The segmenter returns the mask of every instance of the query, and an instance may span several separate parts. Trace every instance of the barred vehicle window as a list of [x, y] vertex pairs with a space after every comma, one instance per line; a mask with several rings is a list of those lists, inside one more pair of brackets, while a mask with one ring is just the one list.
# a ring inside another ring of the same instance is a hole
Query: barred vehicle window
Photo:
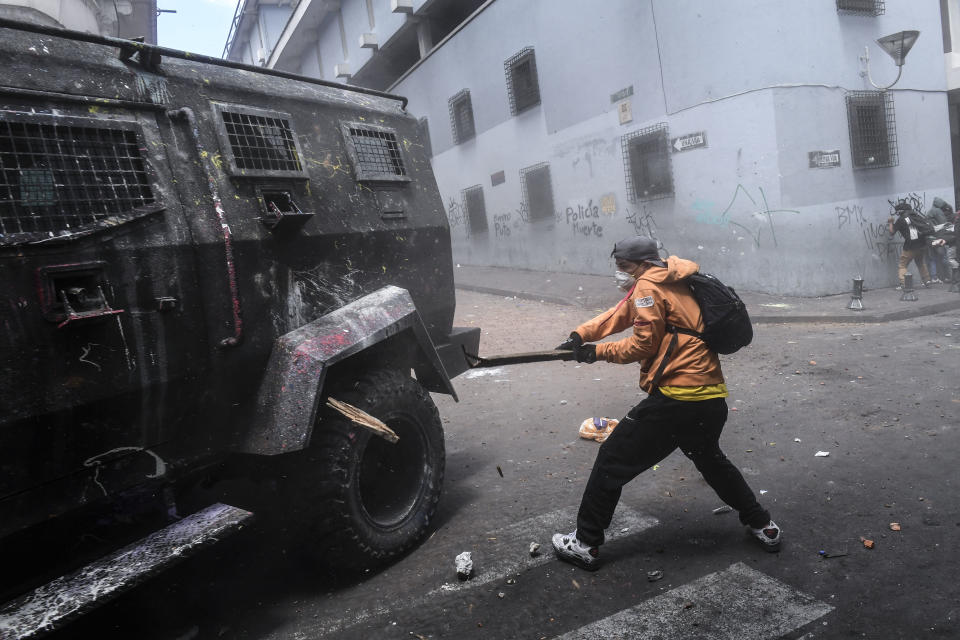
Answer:
[[99, 122], [86, 119], [27, 116], [0, 112], [0, 233], [8, 243], [20, 234], [60, 235], [82, 229], [119, 215], [132, 214], [155, 203], [137, 125], [133, 123], [112, 123], [110, 127], [99, 126]]
[[217, 131], [220, 138], [226, 162], [232, 175], [255, 177], [307, 177], [299, 142], [288, 114], [239, 105], [214, 103], [213, 107], [218, 114]]

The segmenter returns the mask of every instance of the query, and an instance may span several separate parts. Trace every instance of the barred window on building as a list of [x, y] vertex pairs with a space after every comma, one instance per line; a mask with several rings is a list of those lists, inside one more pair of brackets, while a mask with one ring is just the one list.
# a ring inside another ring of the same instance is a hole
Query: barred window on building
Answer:
[[666, 123], [662, 123], [625, 135], [622, 140], [622, 151], [626, 177], [626, 187], [628, 198], [631, 202], [671, 197], [674, 193], [674, 187], [671, 162], [668, 129]]
[[474, 185], [463, 190], [461, 194], [466, 212], [468, 227], [471, 235], [488, 232], [488, 225], [483, 190], [481, 185]]
[[454, 144], [460, 144], [475, 137], [475, 132], [474, 117], [469, 89], [464, 89], [449, 99], [448, 103], [451, 121]]
[[837, 9], [839, 13], [867, 16], [877, 16], [885, 13], [885, 0], [836, 0]]
[[898, 152], [893, 97], [886, 91], [856, 91], [847, 93], [846, 99], [852, 161], [852, 167], [864, 169], [896, 166], [898, 162]]
[[527, 214], [528, 221], [534, 221], [554, 218], [554, 203], [549, 163], [544, 162], [520, 170], [520, 176], [523, 204]]
[[534, 50], [532, 47], [526, 47], [504, 62], [511, 115], [516, 115], [534, 106], [538, 105], [541, 101]]

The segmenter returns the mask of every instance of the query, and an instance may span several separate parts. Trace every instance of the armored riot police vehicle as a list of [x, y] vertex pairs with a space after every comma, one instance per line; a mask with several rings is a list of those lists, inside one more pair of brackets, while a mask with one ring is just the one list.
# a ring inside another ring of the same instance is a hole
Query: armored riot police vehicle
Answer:
[[[27, 572], [0, 572], [0, 637], [22, 637], [50, 628], [167, 563], [243, 524], [251, 509], [219, 501], [187, 514], [179, 496], [211, 472], [277, 469], [278, 502], [308, 521], [328, 560], [352, 566], [374, 566], [407, 551], [422, 537], [435, 513], [445, 467], [442, 425], [429, 391], [456, 395], [450, 379], [465, 369], [464, 349], [476, 354], [480, 330], [453, 328], [455, 300], [449, 227], [424, 145], [401, 97], [114, 38], [0, 20], [0, 425], [0, 547], [8, 553], [61, 522], [105, 522], [155, 501], [165, 516], [156, 530], [49, 582]], [[328, 406], [330, 398], [347, 404], [386, 424], [398, 437], [392, 443]], [[68, 550], [83, 534], [83, 526], [71, 524]], [[278, 463], [295, 459], [300, 478]]]

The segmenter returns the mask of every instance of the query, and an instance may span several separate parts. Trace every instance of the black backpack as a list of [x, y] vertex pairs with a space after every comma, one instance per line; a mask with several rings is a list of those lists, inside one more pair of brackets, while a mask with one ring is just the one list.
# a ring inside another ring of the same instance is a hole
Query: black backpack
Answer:
[[671, 342], [653, 380], [654, 387], [658, 384], [666, 365], [676, 348], [678, 340], [678, 332], [696, 337], [704, 341], [710, 349], [720, 354], [731, 354], [751, 343], [753, 335], [752, 325], [745, 305], [733, 289], [711, 274], [698, 272], [684, 279], [700, 308], [705, 329], [702, 333], [690, 329], [667, 324], [666, 329], [672, 334]]
[[909, 215], [911, 224], [916, 228], [919, 235], [922, 236], [928, 236], [936, 234], [935, 233], [934, 225], [924, 214], [914, 211], [907, 214]]

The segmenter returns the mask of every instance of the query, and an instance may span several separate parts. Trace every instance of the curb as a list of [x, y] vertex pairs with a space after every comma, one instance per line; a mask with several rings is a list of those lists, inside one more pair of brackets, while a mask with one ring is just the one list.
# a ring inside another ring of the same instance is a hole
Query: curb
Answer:
[[[953, 310], [960, 309], [960, 294], [955, 300], [926, 304], [891, 312], [861, 312], [857, 315], [845, 314], [797, 315], [765, 315], [751, 314], [751, 321], [755, 324], [766, 324], [809, 323], [872, 324], [902, 320], [931, 315]], [[566, 298], [523, 291], [517, 291], [464, 283], [455, 283], [456, 289], [539, 302], [547, 302], [564, 306], [587, 308], [606, 304], [599, 301], [593, 303], [586, 301], [572, 301]]]

